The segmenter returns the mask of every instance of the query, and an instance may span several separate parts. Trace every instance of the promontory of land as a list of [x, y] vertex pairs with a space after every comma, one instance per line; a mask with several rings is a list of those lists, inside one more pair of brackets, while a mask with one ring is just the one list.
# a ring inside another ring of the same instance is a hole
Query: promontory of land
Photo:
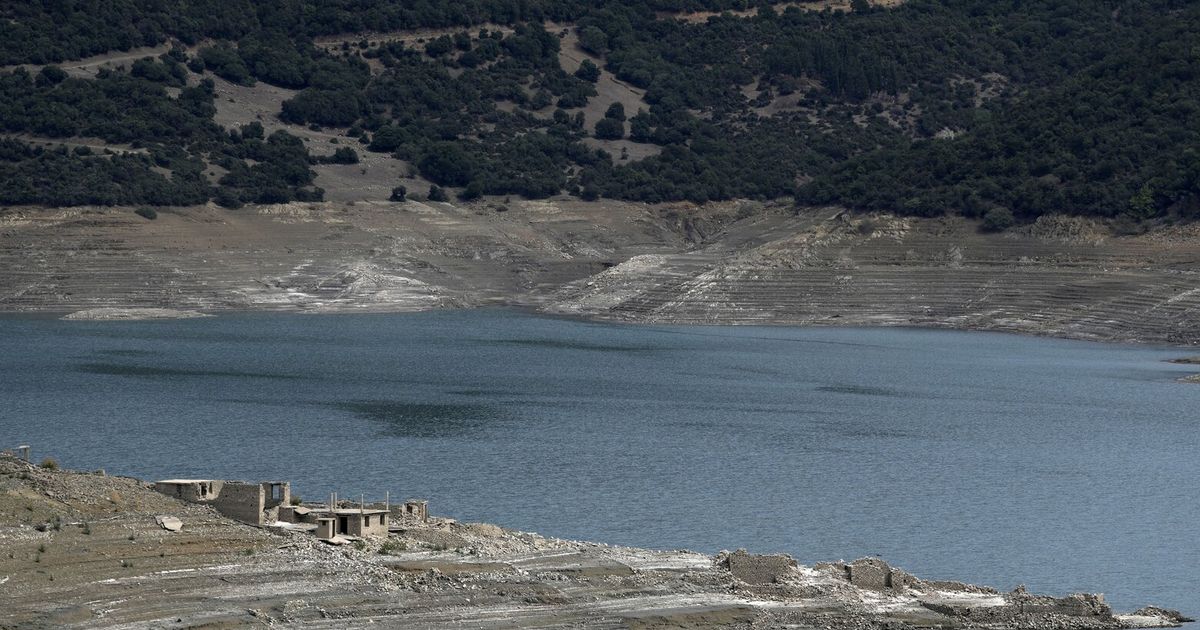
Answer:
[[206, 505], [187, 503], [152, 490], [150, 484], [131, 478], [49, 469], [7, 455], [0, 458], [0, 628], [228, 628], [294, 625], [317, 628], [395, 627], [452, 628], [570, 627], [609, 628], [797, 628], [892, 629], [915, 628], [1122, 628], [1175, 626], [1186, 618], [1175, 612], [1149, 606], [1129, 614], [1115, 614], [1101, 596], [1081, 594], [1053, 597], [1030, 594], [1020, 587], [1009, 592], [955, 582], [922, 580], [875, 558], [803, 566], [788, 556], [722, 552], [714, 556], [688, 551], [657, 551], [555, 539], [485, 524], [465, 524], [440, 518], [395, 529], [386, 537], [351, 539], [334, 546], [306, 532], [254, 527], [222, 516]]

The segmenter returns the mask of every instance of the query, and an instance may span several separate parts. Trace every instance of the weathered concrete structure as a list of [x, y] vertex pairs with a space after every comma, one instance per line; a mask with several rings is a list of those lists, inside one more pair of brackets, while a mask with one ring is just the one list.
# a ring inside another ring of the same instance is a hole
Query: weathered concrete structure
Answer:
[[384, 510], [344, 508], [336, 509], [326, 515], [336, 519], [336, 534], [363, 537], [386, 537], [388, 533], [388, 512]]
[[275, 522], [278, 518], [279, 507], [290, 503], [290, 485], [286, 482], [271, 482], [249, 483], [237, 481], [192, 479], [172, 479], [155, 482], [154, 489], [163, 494], [185, 501], [210, 505], [221, 514], [248, 524], [259, 526]]
[[336, 519], [329, 517], [325, 517], [316, 519], [317, 523], [315, 534], [318, 539], [327, 540], [333, 538], [336, 534]]
[[31, 447], [27, 445], [22, 445], [12, 449], [7, 449], [0, 451], [0, 455], [19, 458], [26, 462], [30, 462], [30, 457]]
[[326, 540], [340, 536], [365, 537], [386, 537], [389, 533], [389, 526], [397, 520], [409, 523], [423, 523], [428, 519], [427, 500], [409, 500], [402, 504], [394, 505], [389, 503], [369, 504], [361, 500], [356, 504], [339, 503], [333, 493], [328, 504], [292, 505], [290, 486], [287, 482], [271, 482], [249, 483], [237, 481], [201, 479], [170, 479], [156, 482], [153, 487], [158, 492], [184, 501], [209, 505], [225, 516], [256, 526], [277, 525], [293, 529], [309, 531]]
[[376, 537], [386, 537], [391, 520], [389, 510], [370, 508], [361, 505], [357, 507], [343, 507], [315, 506], [311, 504], [305, 506], [284, 506], [279, 511], [279, 522], [315, 526], [315, 533], [318, 538], [327, 539], [336, 536]]

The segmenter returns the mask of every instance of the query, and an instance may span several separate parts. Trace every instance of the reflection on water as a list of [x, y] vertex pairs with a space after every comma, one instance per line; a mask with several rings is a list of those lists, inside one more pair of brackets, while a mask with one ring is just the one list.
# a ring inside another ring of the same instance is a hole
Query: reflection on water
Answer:
[[147, 377], [216, 377], [262, 379], [303, 379], [307, 377], [297, 375], [228, 370], [189, 369], [155, 366], [108, 363], [84, 363], [76, 367], [77, 371], [87, 373], [120, 376]]
[[101, 350], [96, 354], [108, 356], [133, 357], [151, 356], [155, 354], [154, 352], [146, 350], [120, 349]]
[[477, 340], [477, 342], [489, 344], [558, 350], [577, 350], [601, 352], [644, 353], [663, 349], [647, 345], [636, 346], [626, 345], [590, 343], [576, 340], [571, 341], [552, 339], [521, 338], [517, 339]]
[[1178, 351], [996, 335], [916, 330], [613, 326], [486, 311], [391, 315], [304, 316], [269, 314], [152, 322], [71, 322], [0, 317], [0, 446], [26, 443], [70, 466], [140, 476], [290, 479], [299, 495], [355, 494], [427, 497], [437, 513], [574, 538], [655, 547], [789, 552], [806, 562], [877, 554], [920, 575], [1055, 592], [1099, 589], [1119, 608], [1152, 602], [1200, 613], [1200, 502], [1194, 489], [1200, 470], [1199, 387], [1174, 382], [1196, 366], [1166, 364]]
[[815, 388], [819, 391], [835, 393], [863, 395], [868, 396], [887, 396], [896, 397], [905, 395], [895, 390], [887, 388], [858, 385], [828, 385]]
[[503, 418], [502, 408], [480, 404], [422, 403], [376, 400], [332, 403], [332, 407], [353, 413], [365, 419], [384, 424], [384, 430], [388, 435], [406, 437], [452, 437], [465, 434], [489, 421]]

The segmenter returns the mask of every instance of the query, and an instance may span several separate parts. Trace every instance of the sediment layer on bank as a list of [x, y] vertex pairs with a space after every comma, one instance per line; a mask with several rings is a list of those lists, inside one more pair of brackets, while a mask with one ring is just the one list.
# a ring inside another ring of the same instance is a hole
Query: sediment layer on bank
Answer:
[[797, 210], [787, 205], [738, 202], [703, 206], [564, 201], [483, 201], [465, 205], [440, 203], [289, 204], [232, 210], [210, 207], [179, 209], [149, 222], [125, 209], [0, 209], [0, 312], [70, 312], [101, 308], [202, 310], [395, 311], [499, 305], [529, 306], [547, 312], [630, 322], [932, 326], [1008, 331], [1101, 340], [1188, 344], [1200, 342], [1200, 226], [1169, 227], [1140, 236], [1113, 237], [1105, 225], [1081, 218], [1044, 217], [1035, 224], [997, 234], [980, 233], [976, 224], [959, 218], [924, 219], [852, 214], [833, 208]]

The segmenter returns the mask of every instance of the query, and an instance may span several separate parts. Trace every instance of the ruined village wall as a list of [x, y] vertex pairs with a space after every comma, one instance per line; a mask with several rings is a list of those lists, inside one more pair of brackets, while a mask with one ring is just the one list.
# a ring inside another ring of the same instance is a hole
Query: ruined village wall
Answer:
[[198, 494], [193, 486], [176, 484], [154, 483], [154, 489], [160, 493], [184, 501], [195, 502], [199, 500]]
[[[205, 480], [192, 483], [172, 483], [156, 482], [153, 487], [157, 491], [171, 497], [190, 502], [207, 502], [220, 493], [224, 482], [219, 480]], [[207, 485], [207, 492], [201, 494], [200, 489], [202, 485]]]
[[264, 497], [264, 491], [261, 485], [235, 482], [226, 482], [221, 489], [220, 494], [210, 502], [216, 510], [226, 516], [247, 523], [258, 525], [263, 524]]

